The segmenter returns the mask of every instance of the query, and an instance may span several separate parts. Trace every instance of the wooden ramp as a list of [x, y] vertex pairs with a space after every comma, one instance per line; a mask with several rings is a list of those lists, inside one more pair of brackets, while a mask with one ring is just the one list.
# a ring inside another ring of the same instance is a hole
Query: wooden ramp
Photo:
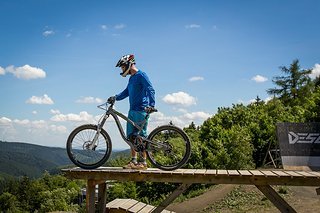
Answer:
[[[146, 204], [133, 199], [116, 199], [110, 202], [111, 203], [106, 204], [106, 212], [109, 213], [123, 213], [127, 212], [134, 213], [149, 213], [156, 209], [156, 207], [151, 205]], [[175, 212], [164, 210], [160, 213], [173, 213]]]
[[[87, 170], [79, 168], [64, 169], [62, 170], [68, 177], [76, 179], [83, 179], [87, 180], [87, 212], [94, 212], [95, 208], [94, 202], [95, 192], [95, 186], [99, 184], [99, 195], [98, 199], [100, 212], [104, 212], [106, 204], [105, 201], [106, 180], [129, 181], [134, 181], [139, 182], [143, 181], [181, 183], [179, 187], [165, 200], [156, 208], [152, 212], [161, 212], [178, 196], [182, 193], [191, 185], [195, 183], [224, 184], [239, 184], [254, 185], [282, 212], [296, 212], [271, 186], [274, 185], [309, 186], [315, 186], [320, 187], [320, 172], [304, 171], [270, 170], [217, 170], [195, 169], [180, 169], [172, 171], [163, 171], [158, 169], [150, 168], [146, 170], [139, 170], [123, 169], [119, 167], [102, 167], [92, 170]], [[320, 190], [317, 190], [318, 194]]]

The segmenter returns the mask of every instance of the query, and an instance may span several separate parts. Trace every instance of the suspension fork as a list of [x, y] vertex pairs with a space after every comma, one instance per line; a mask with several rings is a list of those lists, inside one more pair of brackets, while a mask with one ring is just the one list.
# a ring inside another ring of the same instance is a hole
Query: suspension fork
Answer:
[[96, 144], [100, 134], [101, 130], [104, 125], [106, 121], [109, 116], [109, 115], [108, 111], [103, 117], [101, 121], [102, 122], [99, 122], [97, 126], [97, 130], [95, 135], [89, 148], [92, 150], [96, 150], [94, 149], [98, 146]]

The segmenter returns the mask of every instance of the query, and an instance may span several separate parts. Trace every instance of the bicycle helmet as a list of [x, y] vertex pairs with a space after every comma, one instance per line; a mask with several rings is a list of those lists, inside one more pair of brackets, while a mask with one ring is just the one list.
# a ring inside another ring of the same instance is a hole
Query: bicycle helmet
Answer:
[[116, 67], [126, 66], [125, 67], [125, 68], [123, 72], [119, 74], [124, 77], [126, 77], [127, 76], [132, 65], [133, 64], [135, 64], [135, 59], [133, 54], [130, 54], [122, 56], [116, 65]]

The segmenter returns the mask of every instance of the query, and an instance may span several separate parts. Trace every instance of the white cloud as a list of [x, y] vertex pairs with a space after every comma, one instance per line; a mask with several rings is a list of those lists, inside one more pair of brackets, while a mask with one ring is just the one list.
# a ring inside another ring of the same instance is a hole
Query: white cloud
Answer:
[[119, 25], [115, 25], [114, 28], [120, 30], [118, 29], [122, 29], [126, 27], [126, 25], [124, 24], [117, 24]]
[[[240, 104], [248, 105], [249, 104], [256, 103], [257, 99], [250, 99], [249, 101], [245, 101], [241, 99], [239, 99], [238, 102]], [[267, 97], [263, 100], [261, 98], [261, 101], [263, 101], [266, 103], [273, 99], [273, 97]]]
[[155, 113], [151, 116], [149, 124], [151, 130], [161, 125], [167, 124], [170, 122], [174, 123], [173, 124], [182, 128], [188, 126], [193, 122], [197, 125], [201, 125], [205, 120], [212, 116], [211, 114], [204, 112], [198, 111], [200, 112], [186, 112], [181, 115], [177, 116], [167, 116], [160, 112]]
[[204, 80], [204, 78], [200, 76], [195, 76], [188, 79], [190, 80], [188, 81], [192, 82], [196, 81], [200, 81]]
[[24, 128], [28, 127], [30, 129], [39, 129], [46, 128], [47, 124], [47, 122], [43, 120], [37, 120], [31, 121], [28, 119], [22, 119], [24, 120], [16, 119], [12, 120], [12, 122], [9, 118], [10, 122], [11, 123], [19, 126], [23, 126]]
[[47, 30], [45, 31], [41, 34], [45, 37], [47, 37], [56, 33], [52, 30]]
[[272, 97], [268, 97], [264, 100], [266, 103], [272, 100], [274, 98]]
[[180, 117], [176, 116], [167, 116], [160, 112], [158, 112], [151, 115], [150, 121], [148, 125], [148, 129], [152, 130], [153, 129], [161, 125], [169, 124], [169, 122], [172, 122], [173, 124], [182, 128], [183, 127], [187, 125], [185, 123]]
[[0, 66], [0, 75], [5, 75], [5, 69]]
[[59, 122], [68, 121], [83, 122], [81, 121], [91, 122], [89, 123], [94, 122], [94, 120], [93, 116], [86, 112], [87, 111], [83, 111], [78, 114], [70, 113], [65, 115], [63, 114], [58, 114], [54, 115], [51, 119], [53, 121]]
[[190, 25], [186, 25], [185, 28], [187, 29], [191, 29], [200, 28], [201, 26], [197, 24], [188, 24]]
[[46, 72], [43, 70], [39, 68], [35, 67], [32, 67], [28, 64], [21, 67], [15, 67], [12, 65], [7, 67], [5, 71], [11, 73], [16, 77], [20, 79], [28, 80], [30, 79], [45, 78], [46, 76]]
[[31, 121], [32, 128], [41, 129], [46, 127], [47, 125], [46, 121], [42, 120], [38, 120], [34, 121]]
[[260, 83], [265, 82], [269, 79], [265, 77], [260, 75], [258, 75], [254, 76], [251, 80], [252, 80], [258, 83]]
[[26, 125], [30, 124], [30, 121], [27, 119], [22, 120], [16, 119], [12, 121], [15, 123], [21, 125]]
[[26, 101], [26, 103], [31, 104], [47, 104], [49, 105], [54, 104], [53, 100], [46, 94], [44, 94], [44, 95], [40, 97], [34, 96], [33, 96]]
[[210, 117], [211, 115], [207, 113], [199, 111], [200, 112], [193, 112], [184, 114], [183, 117], [189, 120], [204, 120]]
[[65, 141], [70, 131], [66, 126], [62, 125], [53, 124], [51, 121], [41, 120], [17, 119], [12, 119], [5, 117], [0, 117], [0, 139], [7, 141], [16, 141], [25, 142], [42, 145], [49, 146], [54, 146], [65, 147]]
[[50, 112], [52, 114], [60, 114], [60, 111], [58, 110], [51, 109]]
[[107, 30], [108, 28], [106, 25], [102, 25], [100, 26], [102, 30]]
[[82, 98], [77, 100], [76, 102], [79, 103], [83, 103], [87, 104], [94, 103], [98, 103], [98, 104], [103, 102], [103, 100], [99, 98], [89, 97], [82, 97]]
[[320, 76], [320, 64], [315, 64], [315, 66], [314, 66], [310, 75], [311, 78], [315, 78]]
[[0, 120], [0, 124], [1, 124], [4, 125], [2, 124], [6, 125], [10, 124], [12, 121], [12, 120], [6, 117], [1, 117]]
[[170, 104], [176, 105], [175, 104], [186, 106], [195, 105], [196, 103], [196, 99], [188, 94], [184, 92], [178, 92], [176, 93], [168, 94], [162, 99], [165, 103]]
[[56, 126], [58, 125], [50, 125], [50, 130], [54, 132], [63, 133], [67, 133], [67, 128], [64, 126], [60, 125]]

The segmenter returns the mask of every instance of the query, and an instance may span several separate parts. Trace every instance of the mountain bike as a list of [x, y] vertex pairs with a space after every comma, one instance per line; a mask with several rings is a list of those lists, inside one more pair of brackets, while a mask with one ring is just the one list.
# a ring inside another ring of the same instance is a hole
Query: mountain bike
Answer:
[[[156, 128], [146, 137], [140, 136], [139, 133], [141, 132], [151, 113], [158, 111], [153, 108], [145, 108], [146, 114], [145, 119], [141, 122], [134, 122], [128, 118], [128, 117], [114, 109], [115, 101], [108, 101], [97, 108], [103, 109], [105, 112], [99, 120], [97, 125], [91, 124], [82, 125], [73, 130], [70, 134], [67, 140], [67, 152], [70, 159], [75, 165], [85, 169], [94, 169], [100, 167], [107, 161], [110, 156], [112, 148], [112, 144], [110, 136], [103, 127], [110, 115], [113, 117], [122, 138], [129, 146], [141, 155], [144, 150], [147, 155], [147, 159], [157, 168], [170, 171], [180, 168], [187, 162], [190, 157], [191, 151], [191, 144], [188, 136], [183, 130], [172, 124], [163, 125]], [[137, 129], [137, 133], [133, 139], [127, 138], [120, 122], [119, 117], [130, 123]]]

